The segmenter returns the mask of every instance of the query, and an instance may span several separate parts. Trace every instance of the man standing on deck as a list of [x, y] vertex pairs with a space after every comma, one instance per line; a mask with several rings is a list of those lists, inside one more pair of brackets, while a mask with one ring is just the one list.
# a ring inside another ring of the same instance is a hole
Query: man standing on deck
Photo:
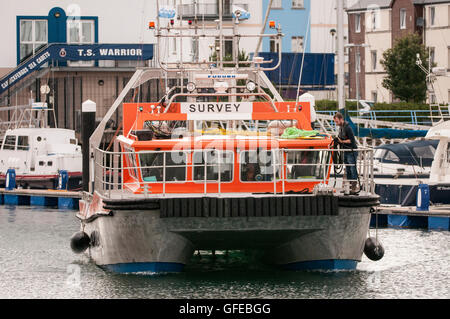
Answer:
[[355, 194], [357, 191], [357, 184], [358, 174], [356, 169], [357, 147], [355, 136], [353, 131], [348, 122], [345, 121], [343, 115], [338, 112], [333, 117], [335, 123], [339, 128], [339, 133], [337, 139], [342, 148], [349, 151], [344, 151], [344, 163], [346, 168], [347, 180], [349, 180], [351, 184], [351, 194]]

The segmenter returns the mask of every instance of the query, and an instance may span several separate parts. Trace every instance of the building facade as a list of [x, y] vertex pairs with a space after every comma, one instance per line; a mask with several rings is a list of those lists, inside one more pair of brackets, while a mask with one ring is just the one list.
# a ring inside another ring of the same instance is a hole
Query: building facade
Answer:
[[424, 18], [424, 43], [430, 50], [431, 60], [437, 67], [445, 69], [447, 72], [447, 76], [438, 76], [434, 85], [435, 87], [435, 91], [434, 102], [441, 103], [450, 104], [450, 19], [450, 1], [431, 1], [423, 0], [423, 6], [422, 15]]
[[[281, 52], [291, 52], [295, 53], [306, 52], [310, 52], [311, 48], [311, 44], [310, 27], [309, 29], [308, 24], [311, 8], [311, 0], [273, 0], [269, 20], [272, 20], [281, 25], [283, 34], [285, 35], [282, 41]], [[280, 48], [276, 46], [274, 41], [269, 41], [269, 39], [263, 39], [262, 51], [267, 52], [278, 52]], [[262, 14], [264, 19], [270, 0], [262, 0]]]
[[[239, 7], [250, 13], [250, 19], [241, 20], [238, 27], [240, 32], [247, 34], [259, 34], [261, 30], [262, 18], [262, 2], [249, 0], [223, 0], [223, 24], [225, 28], [223, 32], [224, 39], [222, 44], [224, 56], [232, 57], [233, 53], [235, 49], [244, 52], [248, 55], [254, 51], [258, 42], [257, 38], [243, 38], [237, 43], [233, 43], [232, 38], [232, 29], [229, 28], [236, 22], [232, 19], [233, 13], [233, 7]], [[186, 38], [182, 40], [173, 38], [169, 40], [162, 42], [161, 50], [165, 50], [160, 54], [171, 62], [181, 61], [181, 53], [184, 61], [209, 61], [213, 55], [215, 50], [215, 46], [219, 46], [219, 39], [213, 35], [214, 31], [209, 31], [206, 29], [200, 31], [212, 35], [200, 38], [198, 41], [192, 39]], [[217, 21], [219, 18], [219, 0], [186, 0], [182, 1], [172, 0], [161, 0], [160, 5], [176, 9], [178, 18], [175, 22], [176, 25], [188, 26], [189, 21], [194, 22], [197, 20], [199, 24], [203, 25], [207, 28], [217, 26]], [[162, 18], [161, 23], [168, 23], [169, 19]], [[196, 31], [190, 31], [192, 35]]]
[[[106, 44], [141, 45], [154, 44], [155, 54], [152, 60], [128, 60], [120, 59], [85, 61], [49, 62], [44, 67], [9, 86], [7, 92], [0, 94], [0, 106], [17, 105], [27, 105], [30, 100], [46, 102], [55, 109], [58, 127], [74, 129], [79, 132], [81, 128], [81, 104], [84, 100], [91, 99], [97, 103], [97, 120], [101, 119], [139, 66], [157, 66], [158, 55], [167, 62], [191, 61], [197, 58], [201, 61], [209, 59], [217, 39], [206, 37], [195, 43], [190, 40], [163, 40], [160, 47], [162, 51], [158, 53], [153, 30], [149, 30], [149, 21], [156, 21], [157, 8], [156, 1], [138, 0], [123, 1], [89, 0], [80, 0], [75, 3], [69, 0], [47, 0], [36, 2], [9, 2], [2, 6], [0, 28], [11, 31], [2, 33], [3, 44], [0, 48], [0, 78], [8, 78], [11, 73], [39, 52], [52, 44], [60, 44], [102, 45]], [[176, 24], [187, 24], [196, 17], [199, 24], [211, 25], [218, 17], [218, 0], [191, 1], [159, 0], [160, 7], [174, 7], [177, 11]], [[241, 22], [240, 27], [241, 32], [258, 34], [261, 29], [262, 2], [258, 1], [243, 0], [235, 1], [223, 0], [224, 25], [232, 25], [232, 4], [238, 5], [251, 13], [251, 18]], [[162, 97], [168, 85], [164, 79], [149, 81], [134, 96], [130, 96], [125, 100], [157, 100]], [[253, 51], [257, 43], [256, 39], [242, 39], [239, 44], [240, 49], [248, 53]], [[233, 51], [233, 44], [227, 37], [227, 30], [223, 45], [225, 55]], [[49, 86], [51, 93], [43, 95], [40, 91], [42, 86]], [[161, 25], [170, 24], [170, 18], [160, 18]], [[114, 126], [118, 127], [121, 114], [117, 113]]]
[[[356, 98], [358, 90], [360, 98], [380, 102], [393, 102], [394, 98], [391, 92], [382, 86], [382, 82], [387, 74], [380, 63], [384, 51], [393, 47], [396, 41], [408, 34], [415, 33], [421, 36], [425, 45], [430, 48], [431, 60], [439, 67], [444, 67], [450, 70], [450, 53], [448, 39], [450, 35], [450, 0], [360, 0], [347, 9], [349, 25], [349, 42], [360, 47], [349, 47], [350, 98]], [[450, 93], [450, 77], [441, 76], [437, 78], [435, 90], [436, 92], [435, 101], [439, 103], [449, 103]], [[357, 75], [359, 80], [359, 91], [356, 87]], [[418, 68], [416, 72], [423, 72]]]

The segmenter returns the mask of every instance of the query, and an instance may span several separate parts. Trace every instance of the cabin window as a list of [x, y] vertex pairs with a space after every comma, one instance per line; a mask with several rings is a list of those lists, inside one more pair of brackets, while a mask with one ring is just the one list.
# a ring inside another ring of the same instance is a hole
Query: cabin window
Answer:
[[44, 166], [44, 161], [39, 161], [39, 166]]
[[127, 160], [128, 162], [128, 172], [132, 178], [133, 177], [134, 179], [138, 179], [138, 175], [136, 158], [135, 154], [131, 149], [127, 148], [125, 148]]
[[416, 156], [414, 158], [414, 164], [416, 164], [420, 166], [421, 167], [431, 167], [433, 161], [435, 150], [432, 146], [427, 146], [423, 147], [419, 147], [413, 148], [414, 152]]
[[[274, 171], [273, 167], [274, 159], [274, 155], [272, 151], [262, 151], [257, 150], [253, 151], [247, 151], [241, 152], [240, 157], [240, 176], [242, 182], [272, 182], [274, 178]], [[280, 169], [276, 168], [275, 178], [279, 180], [279, 170]], [[281, 161], [275, 160], [276, 165]]]
[[47, 164], [47, 166], [52, 166], [53, 165], [52, 161], [48, 161]]
[[384, 161], [389, 162], [400, 162], [400, 159], [395, 153], [391, 151], [387, 151], [385, 157], [384, 156]]
[[203, 151], [197, 151], [193, 153], [193, 175], [194, 181], [205, 181], [205, 170], [206, 172], [206, 181], [219, 181], [219, 172], [220, 174], [220, 182], [231, 182], [233, 179], [233, 175], [234, 153], [230, 151], [208, 150]]
[[28, 136], [20, 136], [19, 135], [18, 140], [17, 150], [29, 150], [29, 140]]
[[317, 179], [323, 179], [326, 171], [327, 165], [329, 161], [329, 156], [328, 152], [316, 151], [286, 151], [286, 161], [287, 165], [286, 178], [288, 180]]
[[76, 139], [70, 139], [70, 144], [72, 144], [76, 145], [77, 143]]
[[16, 138], [16, 136], [14, 135], [10, 135], [6, 136], [3, 148], [5, 150], [15, 150]]
[[[146, 182], [164, 182], [164, 177], [163, 172], [165, 167], [165, 182], [182, 182], [186, 181], [186, 162], [187, 156], [185, 152], [147, 152], [145, 153], [139, 153], [140, 164], [143, 180]], [[165, 166], [164, 164], [164, 156], [165, 157]]]

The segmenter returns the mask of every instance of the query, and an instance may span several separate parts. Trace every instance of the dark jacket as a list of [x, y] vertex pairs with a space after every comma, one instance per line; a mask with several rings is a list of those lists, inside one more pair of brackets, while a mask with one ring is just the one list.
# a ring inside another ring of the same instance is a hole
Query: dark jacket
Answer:
[[345, 140], [350, 139], [351, 143], [350, 144], [344, 143], [340, 145], [344, 148], [353, 149], [357, 149], [357, 146], [355, 137], [352, 129], [347, 121], [345, 121], [343, 125], [339, 129], [339, 135], [338, 135], [341, 140]]

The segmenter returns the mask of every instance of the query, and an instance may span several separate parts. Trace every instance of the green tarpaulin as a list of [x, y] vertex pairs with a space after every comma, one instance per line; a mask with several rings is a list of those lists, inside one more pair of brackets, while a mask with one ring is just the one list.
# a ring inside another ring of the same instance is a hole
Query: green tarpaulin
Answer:
[[318, 131], [314, 130], [303, 130], [293, 127], [289, 127], [288, 129], [287, 127], [281, 137], [281, 138], [286, 139], [294, 139], [302, 137], [311, 137], [320, 134]]

